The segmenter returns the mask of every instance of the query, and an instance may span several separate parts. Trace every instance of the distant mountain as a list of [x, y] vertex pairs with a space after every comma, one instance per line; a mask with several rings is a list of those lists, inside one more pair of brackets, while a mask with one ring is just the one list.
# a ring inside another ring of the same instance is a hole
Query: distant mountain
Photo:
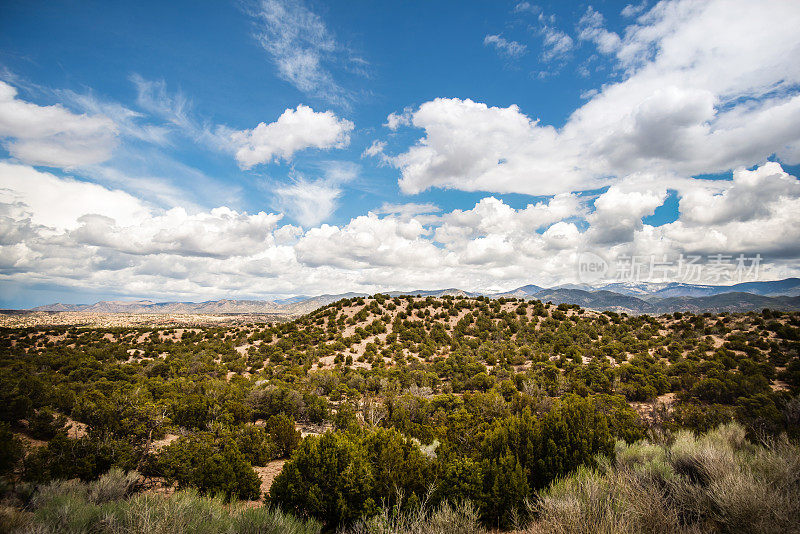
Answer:
[[597, 310], [605, 310], [638, 314], [652, 312], [652, 305], [645, 300], [635, 297], [604, 290], [598, 291], [586, 291], [578, 289], [554, 289], [550, 290], [543, 290], [528, 297], [545, 302], [551, 302], [555, 304], [577, 304], [585, 308]]
[[772, 281], [766, 281], [746, 282], [733, 285], [728, 287], [733, 291], [758, 294], [766, 296], [800, 296], [800, 278], [789, 278], [784, 280]]
[[[595, 287], [584, 284], [566, 284], [547, 289], [537, 285], [526, 285], [507, 292], [484, 294], [493, 298], [510, 297], [547, 302], [577, 304], [588, 309], [608, 310], [633, 314], [656, 314], [680, 311], [705, 312], [740, 312], [768, 308], [790, 310], [800, 309], [800, 278], [790, 278], [776, 281], [749, 282], [725, 286], [673, 283], [638, 283], [618, 282]], [[328, 294], [310, 297], [300, 296], [273, 301], [263, 300], [232, 300], [228, 299], [200, 302], [155, 302], [148, 300], [126, 301], [103, 301], [92, 304], [80, 304], [76, 305], [59, 303], [34, 308], [29, 311], [139, 314], [150, 313], [173, 314], [227, 314], [264, 313], [286, 315], [300, 315], [344, 298], [366, 296], [366, 293]], [[391, 296], [405, 295], [478, 297], [482, 294], [454, 288], [437, 290], [391, 291], [385, 293]]]
[[32, 308], [31, 311], [57, 312], [65, 312], [104, 313], [108, 314], [115, 313], [142, 314], [152, 313], [193, 314], [238, 313], [273, 313], [280, 310], [280, 306], [270, 301], [248, 300], [234, 300], [225, 299], [198, 303], [190, 302], [165, 302], [157, 303], [150, 301], [103, 301], [92, 304], [69, 305], [60, 303]]
[[665, 283], [655, 283], [643, 282], [639, 283], [621, 282], [607, 284], [593, 289], [602, 289], [633, 296], [665, 298], [672, 297], [701, 297], [736, 292], [741, 292], [767, 296], [800, 296], [800, 278], [789, 278], [784, 280], [747, 282], [730, 285], [722, 285], [718, 286], [712, 285], [679, 283], [675, 282]]
[[[711, 286], [693, 286], [688, 284], [666, 283], [636, 282], [617, 282], [606, 284], [589, 290], [597, 290], [597, 289], [610, 291], [621, 294], [632, 296], [646, 296], [654, 294], [670, 286], [685, 286], [687, 291], [692, 287], [713, 287]], [[702, 295], [709, 294], [703, 291]]]
[[759, 311], [765, 308], [785, 310], [800, 310], [800, 297], [790, 297], [786, 296], [772, 297], [741, 292], [729, 292], [703, 297], [686, 297], [652, 298], [644, 299], [603, 290], [591, 292], [576, 290], [557, 289], [541, 291], [528, 298], [556, 304], [577, 304], [588, 309], [634, 314], [655, 314], [672, 313], [677, 311], [698, 313], [713, 312], [713, 313]]
[[296, 296], [282, 299], [279, 299], [272, 301], [276, 304], [282, 305], [289, 304], [293, 304], [307, 300], [313, 297], [303, 295]]
[[535, 285], [532, 284], [523, 286], [511, 291], [499, 293], [495, 293], [487, 296], [494, 298], [526, 298], [545, 289], [545, 288]]
[[785, 310], [800, 310], [800, 296], [784, 296], [772, 297], [742, 292], [727, 292], [705, 297], [673, 297], [649, 301], [654, 307], [655, 313], [670, 313], [678, 311], [687, 311], [696, 313], [709, 312], [713, 313], [759, 311], [765, 308]]

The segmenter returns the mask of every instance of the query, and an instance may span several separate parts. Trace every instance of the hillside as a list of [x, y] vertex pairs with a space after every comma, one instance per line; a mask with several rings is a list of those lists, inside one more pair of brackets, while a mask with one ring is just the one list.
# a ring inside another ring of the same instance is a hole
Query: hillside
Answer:
[[76, 476], [90, 481], [114, 466], [142, 471], [142, 486], [161, 493], [187, 488], [255, 501], [265, 498], [300, 516], [313, 516], [331, 528], [374, 513], [378, 502], [394, 505], [400, 488], [410, 503], [470, 500], [484, 525], [510, 527], [515, 511], [556, 479], [594, 462], [598, 454], [613, 455], [616, 440], [631, 443], [646, 436], [666, 438], [681, 429], [707, 431], [722, 423], [737, 421], [751, 437], [800, 433], [800, 314], [795, 312], [635, 315], [513, 298], [377, 295], [336, 300], [292, 321], [189, 327], [82, 328], [70, 327], [0, 329], [0, 404], [3, 408], [0, 438], [20, 454], [9, 464], [13, 478], [34, 483]]

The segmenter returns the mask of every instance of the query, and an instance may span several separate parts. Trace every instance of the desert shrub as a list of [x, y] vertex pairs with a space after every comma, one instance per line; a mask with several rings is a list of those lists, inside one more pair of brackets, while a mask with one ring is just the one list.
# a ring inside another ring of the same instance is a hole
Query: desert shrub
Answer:
[[264, 466], [272, 460], [279, 457], [278, 448], [270, 433], [263, 427], [251, 425], [246, 425], [233, 432], [233, 438], [240, 451], [251, 465], [258, 466]]
[[183, 490], [169, 496], [147, 493], [128, 495], [127, 483], [136, 474], [117, 472], [101, 476], [98, 481], [87, 483], [76, 481], [57, 481], [41, 487], [31, 502], [32, 517], [15, 518], [12, 532], [16, 534], [68, 533], [73, 534], [206, 534], [230, 533], [235, 534], [320, 534], [320, 525], [312, 520], [302, 520], [271, 507], [252, 508], [240, 505], [226, 504], [222, 496], [204, 497], [195, 490]]
[[134, 468], [139, 456], [133, 446], [126, 441], [109, 437], [97, 437], [89, 434], [76, 439], [70, 438], [63, 432], [59, 432], [46, 446], [37, 449], [26, 456], [23, 462], [24, 477], [28, 480], [41, 483], [57, 479], [68, 479], [77, 478], [86, 481], [95, 479], [113, 467], [128, 469]]
[[597, 409], [594, 400], [571, 396], [563, 399], [555, 404], [552, 410], [540, 418], [535, 417], [527, 407], [521, 414], [496, 421], [492, 429], [488, 431], [481, 448], [484, 465], [484, 494], [481, 506], [484, 517], [492, 524], [508, 525], [513, 512], [522, 508], [524, 499], [533, 491], [544, 487], [558, 477], [564, 476], [579, 466], [592, 463], [597, 454], [613, 455], [614, 440], [611, 435], [605, 415]]
[[431, 462], [415, 444], [394, 430], [380, 428], [358, 433], [326, 433], [321, 436], [311, 436], [304, 439], [271, 487], [269, 500], [288, 509], [293, 509], [302, 514], [309, 514], [332, 525], [347, 523], [363, 516], [370, 517], [376, 513], [381, 502], [393, 499], [399, 490], [405, 491], [410, 505], [418, 504], [430, 478]]
[[221, 493], [227, 500], [236, 497], [243, 499], [258, 499], [260, 495], [260, 480], [234, 440], [229, 439], [228, 433], [218, 436], [208, 433], [199, 433], [194, 435], [180, 438], [163, 449], [158, 455], [148, 473], [162, 476], [170, 483], [177, 482], [179, 488], [194, 487], [204, 494], [214, 494]]
[[800, 447], [784, 439], [777, 439], [758, 447], [747, 440], [745, 427], [729, 423], [698, 437], [689, 432], [680, 432], [671, 447], [643, 442], [627, 445], [621, 442], [617, 443], [615, 460], [601, 460], [596, 468], [581, 467], [573, 474], [552, 484], [548, 489], [539, 493], [532, 507], [538, 518], [528, 529], [528, 533], [583, 533], [596, 532], [619, 533], [655, 532], [670, 533], [772, 533], [800, 531]]
[[60, 415], [56, 416], [49, 409], [41, 409], [31, 416], [29, 422], [29, 432], [31, 436], [37, 439], [46, 440], [52, 439], [59, 430], [63, 429], [66, 423], [66, 418]]
[[271, 416], [267, 421], [265, 427], [275, 445], [277, 457], [289, 457], [299, 444], [301, 440], [301, 432], [295, 429], [294, 421], [290, 418], [283, 414]]
[[257, 389], [252, 391], [247, 398], [247, 403], [251, 407], [254, 419], [266, 419], [275, 415], [283, 414], [294, 419], [298, 419], [305, 415], [306, 406], [302, 394], [295, 390], [284, 386], [272, 386], [265, 389]]
[[3, 476], [13, 471], [23, 457], [24, 451], [23, 445], [20, 439], [16, 437], [5, 423], [0, 423], [0, 476]]

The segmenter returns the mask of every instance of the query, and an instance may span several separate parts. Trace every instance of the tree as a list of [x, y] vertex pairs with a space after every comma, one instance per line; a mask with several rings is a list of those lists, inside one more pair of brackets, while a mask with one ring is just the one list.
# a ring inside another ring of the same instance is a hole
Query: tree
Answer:
[[290, 461], [285, 464], [281, 473], [275, 480], [270, 490], [270, 500], [286, 509], [292, 509], [304, 514], [309, 514], [332, 525], [353, 520], [361, 516], [373, 514], [377, 509], [377, 503], [371, 496], [373, 474], [365, 451], [351, 434], [344, 434], [327, 432], [320, 437], [311, 436], [304, 440]]
[[260, 479], [234, 441], [225, 436], [217, 437], [205, 431], [188, 437], [181, 438], [164, 448], [155, 460], [154, 473], [164, 477], [169, 483], [177, 482], [179, 488], [194, 487], [206, 494], [222, 494], [227, 500], [236, 497], [243, 499], [258, 499], [260, 495]]
[[283, 414], [271, 416], [265, 426], [273, 441], [276, 447], [276, 451], [279, 457], [289, 457], [297, 447], [301, 440], [301, 433], [295, 429], [295, 425], [293, 420]]
[[273, 484], [270, 491], [270, 500], [286, 508], [292, 508], [303, 514], [309, 514], [334, 526], [364, 516], [370, 516], [376, 512], [379, 504], [392, 502], [399, 490], [405, 495], [407, 505], [421, 502], [433, 473], [433, 464], [414, 443], [395, 430], [379, 428], [361, 432], [327, 432], [321, 436], [310, 436], [304, 439]]
[[24, 454], [24, 449], [21, 440], [12, 433], [8, 426], [4, 423], [0, 423], [0, 476], [4, 476], [12, 472], [19, 463]]

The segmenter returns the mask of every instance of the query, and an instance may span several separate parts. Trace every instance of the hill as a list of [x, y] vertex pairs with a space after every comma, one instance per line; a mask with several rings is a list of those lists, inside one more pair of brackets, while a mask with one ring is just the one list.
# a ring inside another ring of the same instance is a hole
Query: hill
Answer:
[[[741, 312], [765, 309], [800, 310], [800, 279], [792, 278], [777, 281], [754, 282], [725, 286], [681, 284], [615, 283], [595, 288], [585, 285], [564, 285], [548, 289], [535, 285], [526, 285], [507, 292], [484, 294], [453, 288], [438, 290], [391, 291], [386, 293], [391, 296], [412, 295], [439, 297], [448, 296], [504, 298], [518, 298], [572, 304], [599, 311], [608, 310], [633, 314], [668, 313], [679, 311], [708, 312], [736, 311]], [[154, 302], [149, 300], [129, 301], [103, 301], [92, 304], [80, 304], [74, 305], [58, 303], [32, 308], [31, 312], [74, 312], [108, 314], [117, 313], [140, 314], [280, 314], [288, 316], [299, 316], [343, 298], [368, 296], [361, 293], [343, 293], [308, 297], [302, 296], [276, 300], [233, 300], [229, 299], [200, 302]]]
[[[600, 455], [612, 456], [622, 442], [634, 443], [648, 435], [668, 437], [683, 428], [700, 432], [734, 421], [752, 438], [800, 433], [800, 312], [627, 314], [517, 298], [377, 295], [339, 299], [290, 321], [165, 327], [146, 326], [102, 328], [55, 326], [0, 329], [0, 403], [3, 407], [0, 443], [10, 453], [3, 467], [15, 481], [38, 485], [56, 479], [93, 480], [113, 467], [142, 470], [144, 478], [138, 484], [161, 493], [191, 487], [204, 494], [260, 501], [265, 493], [280, 509], [319, 520], [330, 530], [376, 512], [378, 503], [403, 508], [403, 503], [473, 502], [475, 520], [492, 527], [511, 528], [516, 513], [554, 481], [594, 465]], [[641, 305], [642, 299], [611, 292], [561, 289], [547, 292], [550, 297], [610, 299], [603, 304]], [[714, 295], [738, 302], [740, 294]], [[675, 464], [691, 475], [692, 464]]]

